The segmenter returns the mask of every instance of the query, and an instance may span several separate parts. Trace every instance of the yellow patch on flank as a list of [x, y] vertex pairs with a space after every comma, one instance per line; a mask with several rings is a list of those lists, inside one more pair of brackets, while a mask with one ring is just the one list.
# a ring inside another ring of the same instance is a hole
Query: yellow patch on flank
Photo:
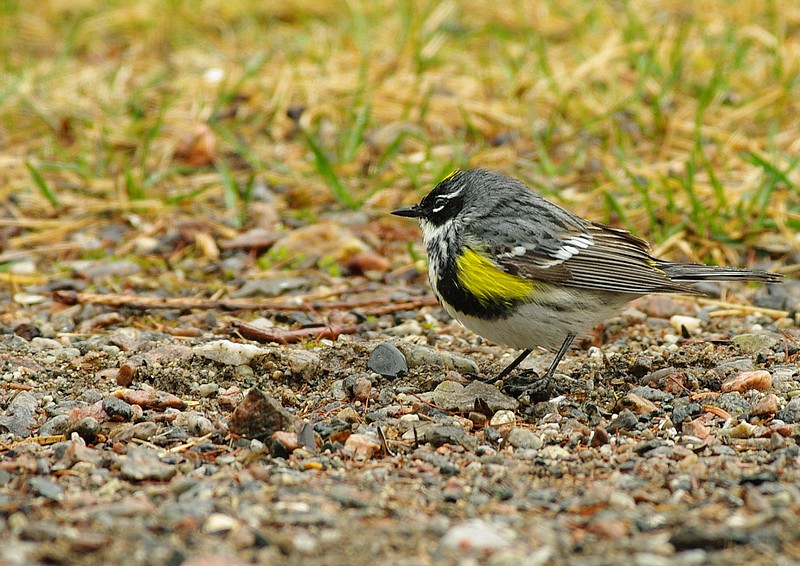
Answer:
[[510, 274], [497, 267], [489, 258], [466, 247], [464, 253], [456, 259], [456, 270], [458, 283], [466, 290], [476, 296], [482, 303], [501, 302], [509, 302], [528, 298], [536, 285], [528, 279]]

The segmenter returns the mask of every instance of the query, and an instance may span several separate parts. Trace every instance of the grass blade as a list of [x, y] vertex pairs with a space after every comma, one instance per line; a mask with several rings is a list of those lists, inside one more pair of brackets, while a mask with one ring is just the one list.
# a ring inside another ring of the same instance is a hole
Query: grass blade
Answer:
[[38, 189], [49, 202], [54, 209], [58, 209], [61, 208], [58, 198], [46, 182], [40, 173], [31, 162], [27, 161], [25, 163], [26, 167], [30, 173], [33, 180]]

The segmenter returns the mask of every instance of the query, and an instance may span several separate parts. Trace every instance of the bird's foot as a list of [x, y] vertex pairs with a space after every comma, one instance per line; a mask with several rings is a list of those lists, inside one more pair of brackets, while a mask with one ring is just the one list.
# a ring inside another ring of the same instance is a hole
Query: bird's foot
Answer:
[[517, 374], [506, 378], [501, 390], [508, 395], [531, 404], [545, 401], [562, 394], [566, 391], [560, 386], [555, 377], [547, 374], [542, 378], [534, 371], [529, 369], [518, 372]]

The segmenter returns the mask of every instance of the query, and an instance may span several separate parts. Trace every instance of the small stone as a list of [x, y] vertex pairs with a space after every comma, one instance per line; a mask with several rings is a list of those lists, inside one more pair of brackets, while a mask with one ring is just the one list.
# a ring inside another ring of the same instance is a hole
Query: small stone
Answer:
[[142, 389], [124, 389], [113, 392], [113, 396], [119, 398], [132, 405], [138, 405], [144, 408], [166, 409], [167, 408], [184, 409], [186, 404], [182, 399], [173, 394], [151, 388], [144, 388]]
[[[300, 446], [297, 433], [290, 431], [277, 431], [271, 435], [272, 444], [271, 455], [281, 457], [286, 457], [299, 448]], [[281, 450], [275, 450], [279, 446]]]
[[496, 427], [516, 422], [516, 416], [513, 410], [498, 410], [492, 417], [489, 422], [491, 426]]
[[340, 410], [337, 414], [337, 418], [343, 422], [348, 423], [358, 423], [362, 422], [361, 418], [354, 408], [347, 406]]
[[740, 421], [737, 425], [720, 431], [724, 435], [729, 436], [732, 438], [744, 439], [752, 437], [757, 427], [756, 426], [745, 421]]
[[470, 450], [477, 450], [477, 440], [474, 436], [468, 435], [464, 429], [458, 426], [448, 425], [437, 425], [426, 430], [422, 436], [422, 441], [427, 442], [437, 447], [447, 444], [454, 445], [459, 445]]
[[201, 397], [205, 398], [210, 397], [216, 394], [219, 390], [219, 385], [215, 383], [203, 383], [198, 388], [198, 393]]
[[226, 533], [234, 529], [239, 525], [239, 521], [233, 517], [220, 513], [212, 513], [208, 517], [203, 525], [203, 531], [209, 534], [217, 534]]
[[800, 396], [795, 396], [789, 400], [788, 404], [776, 414], [777, 418], [789, 424], [795, 424], [800, 423]]
[[[476, 411], [472, 411], [468, 413], [468, 418], [473, 422], [476, 427], [481, 427], [485, 425], [488, 421], [488, 417], [484, 414]], [[417, 421], [419, 417], [416, 415], [412, 415], [417, 417]]]
[[507, 436], [508, 443], [515, 448], [528, 449], [540, 449], [544, 443], [541, 437], [529, 429], [520, 427], [517, 427], [510, 430]]
[[774, 415], [780, 408], [778, 404], [778, 396], [771, 392], [769, 395], [765, 395], [754, 404], [752, 409], [750, 409], [750, 415], [754, 417], [759, 417], [765, 415]]
[[130, 386], [134, 380], [136, 374], [137, 368], [135, 365], [126, 363], [121, 366], [117, 371], [116, 378], [116, 382], [119, 386], [126, 387]]
[[133, 425], [128, 429], [131, 437], [141, 440], [149, 441], [158, 431], [158, 426], [155, 422], [145, 421], [146, 422], [137, 423]]
[[328, 257], [341, 265], [345, 265], [353, 257], [360, 253], [371, 251], [369, 246], [348, 229], [339, 223], [328, 221], [322, 221], [289, 231], [283, 232], [273, 245], [272, 250], [282, 256], [298, 261], [302, 261], [301, 265], [312, 266], [321, 258]]
[[621, 405], [631, 410], [637, 414], [648, 414], [658, 410], [658, 407], [652, 402], [634, 393], [630, 392], [620, 401]]
[[700, 319], [693, 317], [681, 315], [673, 315], [670, 319], [671, 326], [679, 333], [684, 334], [684, 328], [686, 332], [693, 333], [700, 329], [702, 322]]
[[657, 403], [670, 402], [675, 396], [665, 391], [647, 386], [638, 386], [632, 388], [630, 392], [643, 398]]
[[544, 459], [551, 460], [557, 460], [570, 459], [571, 455], [568, 450], [558, 445], [549, 445], [542, 448], [539, 452], [538, 455]]
[[676, 404], [673, 410], [671, 420], [675, 426], [679, 427], [685, 420], [692, 416], [696, 416], [702, 413], [702, 407], [699, 403], [693, 402], [689, 402], [685, 404]]
[[618, 415], [607, 427], [608, 432], [615, 433], [622, 431], [627, 431], [634, 430], [638, 424], [638, 418], [633, 412], [627, 409], [623, 409]]
[[732, 391], [733, 392], [723, 393], [712, 402], [712, 404], [728, 412], [733, 416], [735, 416], [746, 413], [749, 410], [750, 406], [747, 400], [738, 392]]
[[344, 443], [344, 448], [352, 454], [353, 459], [362, 461], [371, 459], [375, 454], [381, 450], [382, 446], [379, 439], [363, 434], [351, 434]]
[[203, 415], [196, 412], [187, 419], [187, 432], [191, 435], [199, 437], [208, 435], [216, 430], [216, 426], [212, 422], [212, 421]]
[[161, 462], [155, 450], [142, 446], [133, 446], [128, 449], [127, 454], [123, 460], [120, 470], [122, 476], [127, 479], [134, 481], [169, 481], [177, 472], [176, 467]]
[[113, 331], [109, 334], [108, 339], [109, 343], [117, 346], [125, 351], [132, 351], [137, 349], [142, 342], [141, 331], [130, 327], [124, 327]]
[[454, 526], [447, 530], [441, 540], [441, 545], [446, 549], [456, 551], [463, 554], [468, 553], [489, 554], [508, 547], [512, 544], [511, 539], [500, 526], [485, 521], [481, 519], [471, 519], [463, 523]]
[[85, 417], [76, 422], [67, 432], [68, 436], [75, 432], [88, 444], [94, 444], [101, 430], [100, 424], [97, 418], [89, 416], [90, 417]]
[[57, 340], [50, 338], [35, 337], [31, 341], [31, 350], [36, 352], [48, 350], [59, 349], [64, 345]]
[[358, 401], [364, 403], [368, 401], [372, 390], [372, 384], [370, 380], [366, 377], [362, 377], [358, 378], [353, 389], [353, 398]]
[[742, 334], [732, 338], [732, 343], [736, 345], [744, 352], [753, 354], [771, 349], [779, 343], [777, 339], [767, 335], [761, 334]]
[[284, 294], [290, 291], [306, 288], [309, 284], [309, 279], [302, 277], [275, 277], [277, 278], [247, 280], [233, 295], [233, 297], [242, 298], [259, 296], [270, 297], [276, 297]]
[[243, 393], [240, 387], [235, 385], [220, 391], [217, 400], [221, 407], [229, 410], [233, 409], [241, 403], [244, 397]]
[[405, 357], [396, 346], [386, 342], [384, 342], [375, 347], [368, 361], [368, 368], [386, 378], [395, 378], [405, 374], [408, 370], [408, 365]]
[[249, 438], [254, 438], [264, 441], [270, 438], [273, 433], [279, 430], [296, 430], [300, 421], [296, 416], [290, 413], [276, 400], [256, 388], [251, 388], [244, 399], [235, 409], [229, 420], [229, 428], [232, 433]]
[[60, 500], [63, 492], [62, 488], [56, 483], [47, 478], [41, 477], [33, 477], [28, 480], [28, 485], [35, 494], [56, 501]]
[[602, 446], [609, 443], [610, 439], [609, 434], [604, 427], [597, 425], [593, 431], [590, 439], [589, 446], [595, 448]]
[[133, 413], [131, 405], [121, 399], [114, 397], [108, 397], [102, 400], [102, 407], [110, 421], [125, 422], [131, 420]]
[[249, 363], [257, 355], [263, 353], [261, 348], [255, 345], [234, 343], [228, 340], [219, 340], [201, 346], [194, 349], [194, 352], [201, 357], [212, 360], [225, 365], [244, 365]]
[[765, 391], [772, 387], [772, 376], [767, 370], [756, 370], [752, 371], [742, 372], [735, 376], [725, 380], [721, 386], [721, 392], [730, 392], [734, 391], [741, 392], [751, 390]]
[[447, 369], [451, 369], [463, 374], [478, 375], [478, 369], [476, 363], [471, 359], [451, 352], [435, 350], [431, 347], [409, 342], [399, 342], [398, 346], [404, 354], [409, 367], [416, 367], [426, 365]]
[[518, 409], [519, 401], [503, 393], [496, 387], [480, 381], [473, 381], [465, 387], [451, 380], [446, 380], [439, 384], [433, 392], [433, 400], [436, 405], [447, 411], [457, 411], [463, 413], [467, 413], [475, 408], [477, 402], [488, 407], [491, 411], [512, 410]]
[[629, 370], [631, 374], [637, 377], [642, 377], [646, 375], [652, 371], [652, 367], [653, 361], [651, 357], [640, 355], [634, 361], [630, 366]]
[[31, 436], [32, 429], [35, 428], [37, 420], [35, 416], [38, 403], [34, 395], [27, 391], [19, 391], [8, 406], [4, 414], [0, 416], [0, 431], [6, 431], [20, 438], [27, 438]]
[[63, 414], [61, 415], [57, 415], [45, 422], [39, 430], [38, 435], [43, 437], [63, 435], [67, 432], [72, 422], [68, 415]]

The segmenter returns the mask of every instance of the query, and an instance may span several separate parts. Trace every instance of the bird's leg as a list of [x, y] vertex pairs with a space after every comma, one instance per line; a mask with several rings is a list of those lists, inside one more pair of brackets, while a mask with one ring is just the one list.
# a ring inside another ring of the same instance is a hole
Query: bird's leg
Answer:
[[526, 349], [519, 355], [494, 378], [493, 377], [493, 381], [497, 381], [503, 379], [515, 369], [529, 356], [533, 349]]
[[552, 362], [543, 379], [549, 379], [553, 377], [560, 362], [568, 350], [576, 336], [576, 333], [569, 332], [559, 350], [556, 354]]
[[565, 339], [547, 371], [543, 377], [537, 380], [522, 393], [529, 398], [531, 403], [546, 401], [562, 392], [559, 387], [554, 378], [555, 372], [560, 362], [570, 347], [576, 336], [575, 333], [569, 333]]

